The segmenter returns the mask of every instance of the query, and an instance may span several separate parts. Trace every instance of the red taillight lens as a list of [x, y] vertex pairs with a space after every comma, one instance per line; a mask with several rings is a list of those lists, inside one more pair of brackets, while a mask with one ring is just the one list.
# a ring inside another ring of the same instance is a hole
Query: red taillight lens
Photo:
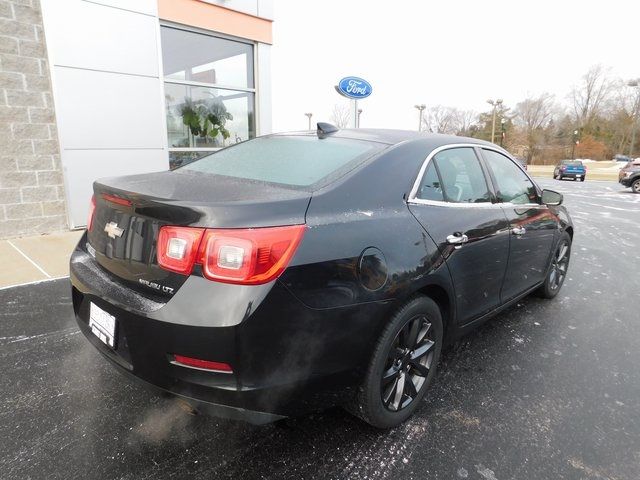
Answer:
[[92, 230], [93, 222], [96, 206], [95, 194], [91, 198], [88, 215], [87, 226], [87, 230], [90, 231]]
[[233, 373], [231, 366], [227, 363], [205, 360], [174, 354], [172, 363], [193, 368], [205, 370], [222, 373]]
[[287, 266], [296, 250], [304, 234], [305, 228], [304, 224], [291, 226], [248, 229], [215, 229], [206, 231], [202, 244], [199, 260], [203, 267], [203, 273], [206, 278], [222, 282], [254, 285], [266, 283], [278, 277]]
[[203, 274], [207, 279], [228, 283], [253, 285], [266, 283], [278, 277], [290, 262], [304, 234], [305, 225], [288, 226], [247, 229], [209, 229], [167, 226], [160, 228], [157, 244], [157, 255], [158, 263], [162, 268], [182, 274], [190, 274], [195, 263], [202, 264]]
[[163, 268], [167, 270], [186, 275], [190, 274], [193, 268], [204, 231], [202, 228], [196, 228], [165, 226], [160, 229], [157, 242], [157, 256], [158, 264]]

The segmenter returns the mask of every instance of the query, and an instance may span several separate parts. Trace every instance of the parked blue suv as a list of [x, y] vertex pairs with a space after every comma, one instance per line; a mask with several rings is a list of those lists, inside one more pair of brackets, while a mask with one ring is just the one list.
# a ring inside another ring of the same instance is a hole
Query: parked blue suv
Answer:
[[586, 173], [587, 169], [585, 165], [581, 161], [577, 160], [563, 160], [554, 168], [553, 178], [556, 179], [561, 180], [565, 178], [572, 178], [575, 180], [585, 181], [586, 177]]

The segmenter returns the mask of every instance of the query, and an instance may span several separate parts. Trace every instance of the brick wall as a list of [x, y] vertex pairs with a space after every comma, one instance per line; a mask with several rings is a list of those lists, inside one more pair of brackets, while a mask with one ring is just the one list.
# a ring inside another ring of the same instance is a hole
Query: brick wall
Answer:
[[49, 70], [39, 0], [0, 0], [0, 238], [4, 238], [63, 230], [67, 228], [63, 184]]

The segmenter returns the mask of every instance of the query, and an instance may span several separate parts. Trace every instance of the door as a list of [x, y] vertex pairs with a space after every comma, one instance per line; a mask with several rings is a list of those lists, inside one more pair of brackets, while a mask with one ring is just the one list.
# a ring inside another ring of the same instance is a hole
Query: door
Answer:
[[502, 301], [507, 301], [540, 283], [544, 279], [558, 226], [558, 219], [547, 206], [542, 204], [538, 189], [523, 170], [510, 158], [494, 150], [483, 148], [482, 153], [494, 184], [497, 199], [500, 203], [509, 222], [510, 234], [510, 250], [509, 261], [502, 291]]
[[410, 210], [438, 246], [445, 259], [451, 275], [455, 290], [457, 317], [460, 325], [465, 324], [497, 307], [500, 302], [500, 292], [508, 260], [509, 236], [509, 225], [502, 209], [498, 204], [492, 203], [494, 199], [488, 187], [487, 179], [473, 147], [450, 147], [440, 151], [427, 160], [426, 168], [420, 181], [410, 197], [409, 206]]

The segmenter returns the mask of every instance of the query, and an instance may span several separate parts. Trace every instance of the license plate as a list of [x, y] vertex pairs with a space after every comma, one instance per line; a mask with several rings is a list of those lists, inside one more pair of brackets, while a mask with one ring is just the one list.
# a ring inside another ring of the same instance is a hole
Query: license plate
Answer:
[[91, 302], [90, 307], [90, 311], [89, 326], [93, 334], [97, 336], [103, 343], [113, 348], [115, 347], [115, 339], [116, 321], [114, 317]]

